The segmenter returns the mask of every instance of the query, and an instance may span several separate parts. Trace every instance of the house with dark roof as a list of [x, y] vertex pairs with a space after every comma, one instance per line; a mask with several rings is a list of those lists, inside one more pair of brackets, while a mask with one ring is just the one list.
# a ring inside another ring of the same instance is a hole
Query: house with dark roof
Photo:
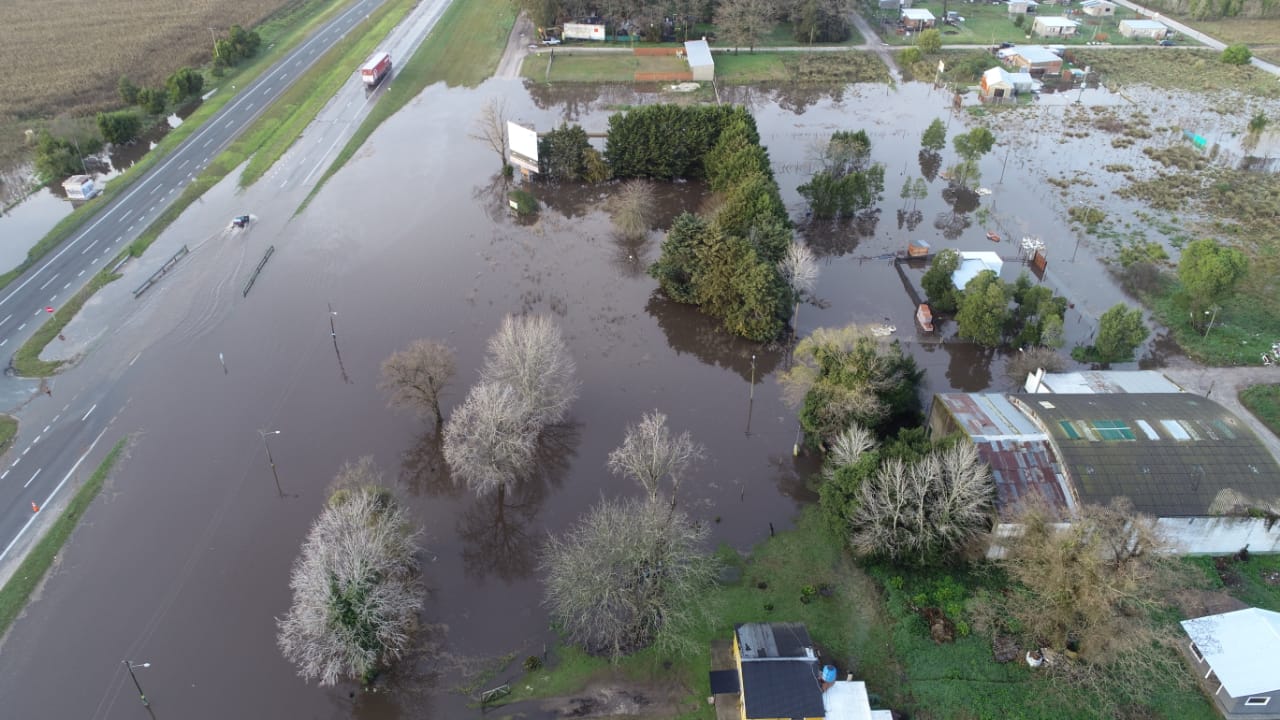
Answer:
[[891, 720], [892, 712], [885, 710], [871, 710], [865, 684], [851, 679], [837, 681], [835, 667], [823, 667], [805, 626], [799, 623], [749, 623], [736, 626], [732, 643], [734, 670], [712, 671], [711, 676], [712, 693], [718, 695], [737, 693], [741, 720]]
[[[1068, 517], [1082, 504], [1105, 504], [1118, 497], [1130, 498], [1136, 511], [1152, 516], [1176, 549], [1187, 554], [1230, 553], [1248, 546], [1251, 552], [1280, 552], [1280, 465], [1248, 426], [1215, 401], [1186, 392], [1100, 392], [1061, 394], [952, 393], [935, 395], [928, 422], [935, 438], [961, 431], [975, 445], [981, 457], [990, 465], [997, 495], [997, 516], [989, 556], [998, 557], [1021, 531], [1011, 520], [1021, 500], [1033, 495]], [[1088, 386], [1065, 381], [1051, 380], [1062, 388]]]
[[1248, 608], [1184, 621], [1180, 624], [1190, 639], [1185, 654], [1195, 670], [1201, 685], [1219, 710], [1227, 719], [1280, 720], [1280, 632], [1280, 613], [1257, 608]]

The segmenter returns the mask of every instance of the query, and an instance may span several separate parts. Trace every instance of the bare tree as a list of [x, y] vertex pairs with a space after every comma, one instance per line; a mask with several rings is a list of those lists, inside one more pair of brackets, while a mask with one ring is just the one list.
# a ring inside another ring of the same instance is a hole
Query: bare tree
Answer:
[[807, 245], [792, 242], [787, 248], [786, 254], [778, 263], [779, 273], [792, 290], [795, 298], [795, 307], [792, 323], [793, 330], [798, 322], [798, 312], [802, 300], [810, 294], [816, 286], [819, 270], [816, 257]]
[[482, 382], [507, 384], [513, 389], [527, 411], [526, 426], [533, 429], [534, 438], [547, 425], [562, 422], [578, 393], [575, 364], [568, 352], [558, 327], [547, 316], [506, 316], [498, 332], [488, 342], [489, 355], [481, 372]]
[[406, 349], [395, 352], [382, 363], [380, 388], [390, 393], [389, 404], [394, 407], [407, 407], [425, 415], [428, 411], [433, 412], [438, 427], [444, 423], [440, 407], [440, 395], [455, 373], [454, 352], [446, 345], [436, 341], [420, 339], [412, 342]]
[[444, 456], [454, 477], [478, 495], [486, 494], [500, 487], [510, 486], [528, 470], [535, 453], [538, 430], [531, 426], [529, 408], [517, 391], [508, 384], [497, 382], [482, 382], [471, 389], [461, 406], [453, 411], [444, 433]]
[[772, 27], [777, 8], [771, 0], [726, 0], [720, 4], [715, 16], [715, 24], [719, 28], [724, 41], [734, 46], [735, 55], [740, 46], [746, 45], [752, 53], [755, 47]]
[[507, 148], [508, 144], [507, 127], [507, 116], [505, 104], [505, 100], [501, 98], [492, 98], [483, 106], [472, 131], [469, 136], [473, 139], [483, 142], [497, 155], [504, 167], [507, 163]]
[[838, 468], [855, 464], [865, 452], [875, 448], [877, 444], [874, 436], [871, 432], [859, 425], [855, 424], [834, 437], [830, 444], [827, 463], [824, 468], [824, 475], [828, 475]]
[[329, 686], [346, 677], [368, 681], [380, 667], [400, 657], [409, 644], [409, 633], [423, 598], [415, 555], [419, 532], [415, 530], [408, 514], [387, 489], [378, 486], [381, 477], [369, 457], [345, 466], [338, 476], [338, 486], [308, 534], [291, 574], [292, 604], [284, 619], [277, 619], [279, 647], [286, 658], [296, 665], [300, 676]]
[[624, 184], [613, 200], [612, 217], [616, 229], [623, 238], [632, 240], [644, 237], [651, 229], [656, 208], [656, 199], [652, 185], [643, 180], [633, 180]]
[[1063, 357], [1051, 348], [1045, 347], [1033, 347], [1020, 350], [1016, 355], [1011, 355], [1007, 363], [1005, 371], [1008, 378], [1013, 384], [1015, 389], [1020, 391], [1030, 374], [1040, 369], [1050, 372], [1060, 372], [1065, 369], [1066, 363]]
[[668, 478], [671, 486], [670, 504], [674, 506], [681, 483], [687, 470], [704, 456], [704, 448], [694, 441], [690, 433], [685, 431], [673, 436], [667, 427], [665, 414], [655, 411], [644, 415], [639, 425], [628, 425], [622, 446], [609, 453], [607, 466], [611, 472], [633, 480], [648, 492], [650, 499], [656, 501], [659, 496], [663, 479]]
[[543, 551], [540, 567], [546, 578], [545, 604], [564, 628], [570, 642], [581, 646], [589, 653], [606, 656], [615, 661], [629, 653], [654, 645], [668, 651], [688, 650], [686, 629], [697, 620], [706, 592], [719, 573], [719, 562], [704, 549], [710, 530], [661, 502], [631, 499], [602, 501], [561, 537], [551, 537]]
[[[1154, 678], [1190, 678], [1173, 648], [1177, 637], [1176, 624], [1153, 619], [1169, 610], [1177, 590], [1204, 582], [1193, 567], [1180, 562], [1153, 519], [1135, 513], [1127, 499], [1119, 498], [1107, 506], [1086, 505], [1067, 517], [1038, 499], [1024, 503], [1013, 521], [1023, 530], [1021, 536], [1006, 544], [1005, 567], [1017, 590], [992, 596], [977, 615], [983, 627], [1019, 634], [1032, 648], [1047, 643], [1050, 650], [1077, 650], [1081, 661], [1055, 663], [1050, 670], [1069, 683], [1105, 690], [1087, 695], [1100, 701], [1108, 697], [1142, 697]], [[1113, 708], [1090, 708], [1095, 716], [1114, 716]]]
[[983, 529], [991, 506], [994, 489], [987, 465], [981, 461], [973, 444], [960, 441], [944, 449], [934, 451], [918, 462], [909, 465], [896, 458], [889, 460], [859, 488], [857, 505], [850, 519], [852, 547], [860, 554], [885, 556], [892, 560], [924, 564], [938, 560], [959, 549]]

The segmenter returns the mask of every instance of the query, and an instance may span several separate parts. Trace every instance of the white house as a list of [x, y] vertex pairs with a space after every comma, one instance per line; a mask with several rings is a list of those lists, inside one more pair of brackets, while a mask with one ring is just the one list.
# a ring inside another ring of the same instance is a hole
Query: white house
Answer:
[[936, 23], [936, 18], [929, 10], [922, 8], [904, 8], [901, 12], [901, 21], [906, 28], [914, 30], [921, 30], [934, 27]]
[[1119, 33], [1126, 38], [1147, 38], [1155, 40], [1164, 39], [1169, 33], [1169, 28], [1159, 21], [1153, 20], [1124, 19], [1119, 22]]
[[1085, 0], [1081, 4], [1081, 10], [1087, 15], [1095, 17], [1108, 17], [1114, 15], [1116, 5], [1109, 0]]
[[969, 281], [985, 270], [993, 270], [999, 277], [1003, 266], [1003, 261], [997, 253], [986, 251], [959, 251], [960, 263], [952, 275], [952, 281], [957, 290], [963, 290]]
[[1032, 27], [1033, 34], [1049, 37], [1065, 37], [1074, 36], [1079, 23], [1062, 16], [1037, 16], [1034, 21]]
[[1248, 718], [1252, 720], [1280, 719], [1280, 613], [1257, 608], [1248, 608], [1184, 621], [1180, 623], [1190, 639], [1186, 652], [1204, 687], [1221, 713], [1229, 720]]

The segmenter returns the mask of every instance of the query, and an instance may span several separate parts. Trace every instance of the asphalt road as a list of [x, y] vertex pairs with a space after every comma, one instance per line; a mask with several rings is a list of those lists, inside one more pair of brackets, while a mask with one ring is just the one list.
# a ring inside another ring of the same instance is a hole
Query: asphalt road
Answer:
[[[47, 308], [57, 308], [126, 244], [135, 239], [202, 169], [328, 49], [385, 0], [360, 0], [324, 25], [246, 88], [122, 196], [107, 204], [87, 226], [0, 294], [0, 352], [13, 352], [46, 320]], [[36, 508], [44, 509], [75, 474], [92, 471], [80, 466], [120, 404], [106, 402], [111, 383], [97, 382], [63, 390], [55, 379], [48, 396], [38, 392], [30, 402], [40, 402], [47, 408], [34, 429], [27, 427], [0, 467], [0, 566], [21, 550], [20, 542], [37, 519]], [[10, 378], [0, 392], [7, 408], [19, 403], [35, 389], [35, 384]], [[355, 79], [355, 92], [364, 92]], [[343, 92], [353, 92], [351, 82]]]

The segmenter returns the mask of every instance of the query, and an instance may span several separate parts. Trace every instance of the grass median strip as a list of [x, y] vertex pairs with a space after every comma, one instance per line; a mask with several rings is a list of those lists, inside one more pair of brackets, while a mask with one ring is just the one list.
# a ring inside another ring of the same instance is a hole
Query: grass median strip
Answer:
[[390, 117], [431, 84], [442, 81], [451, 86], [475, 87], [493, 74], [501, 57], [517, 15], [516, 5], [508, 0], [481, 2], [477, 0], [455, 0], [443, 14], [429, 35], [410, 58], [396, 70], [385, 92], [312, 189], [297, 211], [301, 212], [331, 176], [344, 166], [380, 124]]
[[103, 287], [122, 276], [105, 269], [94, 275], [90, 282], [84, 286], [68, 299], [41, 328], [36, 331], [15, 353], [12, 365], [18, 375], [28, 377], [47, 377], [56, 373], [67, 362], [63, 360], [48, 361], [42, 360], [38, 357], [47, 344], [57, 337], [93, 294]]
[[4, 635], [26, 605], [31, 595], [42, 581], [60, 551], [75, 529], [78, 522], [99, 492], [123, 450], [127, 439], [120, 439], [87, 481], [77, 490], [64, 511], [54, 522], [47, 533], [33, 547], [0, 592], [0, 638]]
[[249, 84], [302, 40], [315, 26], [328, 19], [346, 3], [318, 0], [299, 6], [292, 11], [266, 21], [257, 29], [269, 50], [250, 63], [222, 77], [218, 85], [219, 91], [207, 100], [178, 127], [167, 133], [157, 146], [136, 163], [108, 183], [105, 190], [94, 200], [77, 209], [60, 221], [28, 251], [27, 257], [17, 267], [0, 275], [0, 289], [10, 284], [98, 215], [111, 201], [122, 195], [145, 174], [164, 159], [234, 97], [236, 84]]

